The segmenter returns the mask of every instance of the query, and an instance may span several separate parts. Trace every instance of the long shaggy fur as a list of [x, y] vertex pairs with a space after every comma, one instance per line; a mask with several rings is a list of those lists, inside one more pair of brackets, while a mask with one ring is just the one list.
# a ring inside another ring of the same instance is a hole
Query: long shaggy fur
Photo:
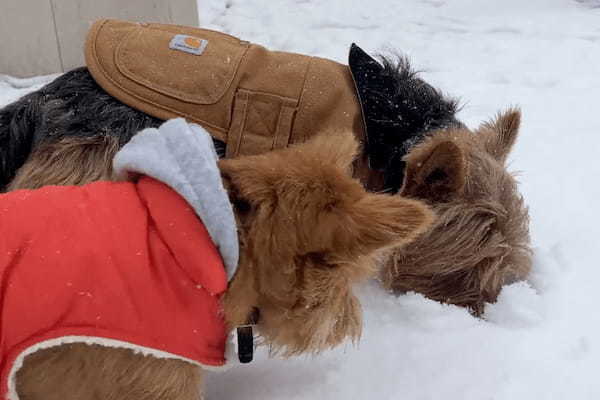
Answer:
[[385, 286], [397, 292], [416, 291], [432, 299], [469, 308], [478, 316], [483, 312], [485, 303], [495, 301], [503, 285], [526, 277], [531, 267], [531, 254], [528, 229], [529, 221], [528, 212], [513, 176], [506, 171], [505, 160], [517, 136], [520, 114], [515, 110], [510, 110], [493, 121], [482, 125], [476, 133], [465, 128], [441, 131], [431, 135], [405, 158], [407, 165], [407, 178], [402, 191], [404, 195], [429, 201], [438, 217], [429, 230], [415, 241], [395, 252], [382, 271], [382, 278]]

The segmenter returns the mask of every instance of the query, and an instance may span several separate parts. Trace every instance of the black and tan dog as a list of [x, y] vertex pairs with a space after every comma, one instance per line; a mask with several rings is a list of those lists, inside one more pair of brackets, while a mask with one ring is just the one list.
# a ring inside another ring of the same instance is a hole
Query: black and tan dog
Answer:
[[329, 60], [270, 50], [214, 31], [158, 24], [138, 24], [121, 21], [99, 21], [91, 30], [86, 47], [87, 67], [68, 72], [45, 87], [0, 110], [0, 184], [6, 188], [37, 187], [47, 184], [79, 184], [111, 176], [111, 156], [140, 129], [159, 125], [161, 120], [179, 115], [203, 125], [212, 135], [223, 157], [262, 153], [303, 141], [317, 134], [345, 133], [357, 137], [363, 146], [354, 166], [354, 174], [369, 190], [408, 195], [428, 202], [438, 214], [438, 224], [412, 244], [410, 252], [400, 249], [383, 266], [384, 285], [399, 292], [414, 290], [440, 301], [468, 307], [479, 315], [485, 303], [494, 301], [504, 283], [525, 277], [530, 268], [528, 214], [513, 178], [504, 164], [518, 133], [520, 114], [512, 110], [472, 132], [456, 119], [457, 103], [419, 78], [405, 61], [380, 63], [352, 45], [348, 67]]

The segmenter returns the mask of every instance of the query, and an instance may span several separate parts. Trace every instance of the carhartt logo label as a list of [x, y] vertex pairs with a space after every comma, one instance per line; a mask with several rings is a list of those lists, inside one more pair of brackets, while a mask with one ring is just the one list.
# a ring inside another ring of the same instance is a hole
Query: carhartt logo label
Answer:
[[172, 39], [169, 46], [172, 49], [181, 51], [195, 55], [201, 55], [204, 51], [208, 44], [207, 40], [187, 35], [177, 34]]

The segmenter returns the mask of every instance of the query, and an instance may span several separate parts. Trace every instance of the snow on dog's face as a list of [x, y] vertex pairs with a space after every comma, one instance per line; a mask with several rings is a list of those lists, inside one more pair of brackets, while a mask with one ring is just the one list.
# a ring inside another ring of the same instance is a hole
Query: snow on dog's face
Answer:
[[336, 136], [324, 135], [307, 143], [259, 155], [219, 161], [221, 171], [232, 202], [236, 206], [241, 247], [239, 268], [224, 299], [226, 319], [232, 327], [245, 323], [253, 308], [260, 310], [259, 331], [271, 348], [289, 355], [305, 352], [317, 352], [336, 345], [347, 338], [357, 339], [361, 331], [361, 307], [352, 290], [354, 284], [371, 276], [375, 271], [375, 261], [379, 251], [408, 243], [429, 226], [433, 214], [422, 203], [397, 196], [368, 194], [357, 180], [351, 178], [351, 165], [358, 146], [351, 135]]
[[506, 171], [506, 159], [516, 139], [520, 122], [520, 112], [511, 109], [493, 121], [483, 124], [474, 132], [465, 129], [451, 129], [434, 132], [406, 156], [406, 175], [401, 195], [429, 202], [438, 217], [429, 230], [412, 243], [396, 251], [383, 271], [384, 285], [398, 292], [417, 291], [435, 300], [468, 307], [476, 314], [481, 314], [485, 302], [494, 302], [503, 284], [525, 277], [531, 266], [528, 225], [528, 213], [513, 176]]

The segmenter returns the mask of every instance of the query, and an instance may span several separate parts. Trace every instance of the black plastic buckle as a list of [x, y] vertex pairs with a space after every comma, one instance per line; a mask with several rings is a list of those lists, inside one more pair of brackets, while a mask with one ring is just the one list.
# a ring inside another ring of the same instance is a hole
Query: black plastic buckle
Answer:
[[244, 325], [238, 327], [237, 330], [238, 355], [240, 363], [244, 364], [249, 363], [253, 360], [254, 346], [253, 325]]

